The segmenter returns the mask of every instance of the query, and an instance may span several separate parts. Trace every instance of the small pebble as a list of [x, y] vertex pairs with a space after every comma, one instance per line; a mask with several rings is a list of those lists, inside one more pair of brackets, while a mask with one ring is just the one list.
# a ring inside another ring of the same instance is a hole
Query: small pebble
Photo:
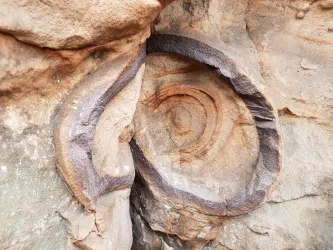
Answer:
[[301, 10], [302, 11], [298, 11], [296, 14], [296, 18], [299, 19], [303, 19], [305, 15], [305, 12]]

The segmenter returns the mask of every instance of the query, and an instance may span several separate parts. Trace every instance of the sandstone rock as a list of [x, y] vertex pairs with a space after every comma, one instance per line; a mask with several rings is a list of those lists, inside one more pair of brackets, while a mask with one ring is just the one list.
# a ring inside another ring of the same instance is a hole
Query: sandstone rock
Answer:
[[10, 34], [23, 42], [33, 44], [37, 46], [58, 49], [80, 48], [91, 45], [101, 45], [116, 40], [136, 34], [148, 27], [161, 9], [160, 3], [156, 0], [123, 0], [101, 1], [58, 1], [52, 0], [36, 1], [32, 0], [24, 1], [17, 1], [5, 0], [0, 2], [0, 31]]
[[[118, 40], [104, 45], [75, 51], [67, 50], [44, 50], [24, 44], [9, 36], [0, 35], [0, 40], [1, 44], [0, 49], [1, 56], [0, 63], [2, 70], [0, 74], [0, 95], [1, 108], [13, 104], [26, 108], [29, 111], [34, 110], [31, 114], [36, 123], [48, 118], [42, 116], [46, 114], [50, 116], [60, 100], [66, 96], [71, 90], [78, 83], [91, 72], [107, 61], [113, 60], [123, 55], [128, 55], [132, 53], [133, 48], [136, 48], [142, 44], [150, 34], [149, 28], [128, 38]], [[38, 112], [37, 107], [47, 110], [49, 104], [52, 109], [45, 112]]]
[[159, 0], [160, 4], [164, 7], [168, 5], [170, 3], [174, 1], [175, 0]]
[[[314, 2], [303, 20], [298, 20], [294, 18], [294, 9], [288, 7], [291, 2], [287, 1], [282, 4], [278, 1], [253, 1], [249, 6], [249, 10], [246, 17], [249, 32], [249, 36], [253, 41], [257, 48], [258, 56], [258, 60], [261, 66], [261, 73], [265, 80], [267, 92], [266, 93], [275, 104], [277, 109], [282, 109], [286, 107], [298, 116], [311, 117], [319, 121], [326, 122], [330, 122], [333, 117], [332, 108], [333, 99], [331, 82], [333, 78], [331, 67], [333, 60], [330, 55], [332, 52], [333, 36], [327, 29], [333, 22], [331, 11], [322, 11], [318, 5], [321, 1]], [[310, 69], [304, 69], [302, 65], [308, 68], [311, 63]]]
[[[284, 149], [283, 166], [279, 185], [272, 195], [270, 201], [257, 210], [244, 216], [226, 221], [218, 237], [211, 245], [215, 249], [265, 249], [269, 246], [273, 250], [290, 249], [330, 249], [332, 246], [333, 234], [331, 229], [333, 221], [332, 212], [332, 185], [333, 173], [330, 167], [332, 160], [332, 149], [333, 130], [331, 126], [322, 125], [310, 120], [289, 115], [284, 115], [280, 118], [282, 129]], [[322, 145], [319, 147], [313, 145]]]
[[141, 214], [153, 229], [169, 234], [174, 234], [183, 240], [206, 241], [213, 239], [222, 221], [222, 216], [238, 215], [250, 211], [264, 201], [266, 192], [275, 180], [279, 170], [278, 137], [269, 104], [245, 76], [240, 76], [228, 57], [216, 50], [196, 41], [176, 36], [155, 36], [148, 41], [148, 52], [169, 52], [188, 56], [207, 64], [222, 76], [229, 76], [233, 90], [207, 67], [181, 57], [164, 55], [152, 55], [148, 61], [146, 74], [144, 78], [142, 91], [134, 121], [136, 133], [131, 144], [139, 176], [133, 197], [135, 204], [139, 204]]
[[[271, 104], [273, 112], [278, 111], [279, 118], [276, 122], [281, 129], [283, 147], [281, 175], [279, 182], [267, 198], [267, 202], [251, 212], [235, 217], [206, 214], [182, 207], [168, 208], [174, 199], [162, 188], [159, 196], [146, 190], [156, 190], [158, 185], [147, 187], [139, 168], [135, 187], [132, 191], [132, 218], [135, 231], [133, 249], [250, 249], [271, 249], [275, 250], [298, 249], [333, 249], [332, 210], [333, 173], [332, 169], [333, 113], [332, 65], [333, 23], [331, 1], [212, 0], [142, 1], [79, 2], [29, 1], [1, 1], [0, 8], [0, 95], [0, 249], [75, 249], [130, 248], [131, 239], [128, 202], [129, 188], [102, 195], [95, 202], [95, 211], [88, 211], [74, 198], [57, 174], [57, 157], [53, 144], [54, 118], [63, 102], [84, 79], [88, 79], [106, 65], [132, 57], [148, 36], [150, 23], [161, 9], [166, 7], [153, 24], [153, 32], [188, 37], [206, 44], [227, 56], [233, 68], [248, 79]], [[139, 86], [134, 84], [119, 94], [119, 102], [103, 106], [108, 108], [101, 116], [92, 145], [91, 157], [98, 174], [122, 175], [131, 158], [127, 143], [131, 136], [133, 127], [130, 121]], [[191, 76], [191, 72], [168, 72], [159, 77], [152, 74], [162, 65], [168, 64], [169, 54], [164, 54], [161, 60], [146, 68], [146, 73], [153, 75], [149, 90], [155, 90], [151, 83], [164, 86], [160, 79], [192, 77], [192, 83], [205, 75]], [[177, 122], [167, 125], [191, 124], [181, 108], [169, 114]], [[151, 152], [143, 152], [158, 167], [160, 155], [154, 155], [162, 144], [145, 148]], [[191, 64], [191, 60], [172, 55], [175, 65]], [[184, 236], [198, 235], [201, 230], [204, 241], [195, 239], [184, 241]], [[155, 129], [154, 124], [148, 124], [151, 141], [156, 140]], [[210, 236], [206, 224], [216, 225], [216, 230]], [[200, 108], [190, 101], [191, 109], [200, 115]], [[217, 237], [204, 247], [207, 238], [216, 233]], [[214, 68], [193, 62], [202, 66], [209, 75]], [[121, 73], [123, 66], [113, 64], [115, 72]], [[240, 94], [236, 103], [246, 103]], [[149, 55], [148, 63], [159, 55]], [[178, 144], [184, 141], [176, 135], [175, 140]], [[229, 182], [237, 189], [240, 183]], [[142, 110], [144, 103], [139, 103], [137, 108]], [[142, 112], [145, 119], [152, 114]], [[106, 147], [118, 148], [109, 152]], [[62, 48], [57, 50], [37, 47]], [[168, 168], [169, 173], [174, 173], [174, 168]], [[194, 132], [199, 130], [200, 126], [194, 126]], [[102, 74], [101, 78], [113, 77]], [[251, 169], [241, 164], [242, 169]], [[167, 49], [169, 42], [162, 45]]]
[[[131, 151], [128, 143], [131, 137], [129, 134], [127, 142], [121, 135], [124, 129], [130, 125], [139, 95], [144, 67], [142, 63], [143, 56], [135, 54], [138, 59], [123, 57], [119, 60], [108, 62], [93, 72], [78, 85], [65, 100], [57, 114], [57, 122], [55, 128], [55, 145], [58, 157], [60, 171], [64, 179], [75, 196], [91, 213], [79, 219], [78, 228], [84, 228], [84, 235], [73, 233], [73, 243], [83, 249], [130, 249], [132, 244], [132, 236], [129, 203], [130, 188], [134, 180], [134, 166]], [[94, 223], [87, 227], [85, 221], [91, 222], [91, 215]], [[139, 51], [142, 55], [142, 47]]]
[[[118, 150], [119, 137], [123, 129], [129, 125], [134, 112], [140, 86], [140, 79], [143, 68], [138, 72], [143, 62], [144, 54], [141, 47], [138, 52], [134, 55], [137, 59], [123, 57], [119, 60], [108, 62], [85, 78], [71, 93], [66, 99], [57, 113], [54, 140], [59, 162], [59, 169], [64, 179], [74, 194], [87, 209], [94, 210], [95, 203], [100, 195], [106, 192], [129, 187], [133, 184], [134, 174], [133, 169], [125, 163], [119, 164], [121, 161], [126, 162], [131, 160], [131, 153], [122, 150], [120, 145]], [[124, 94], [116, 95], [134, 78], [134, 85], [125, 90]], [[115, 113], [112, 109], [126, 104], [125, 108]], [[105, 142], [105, 133], [116, 138]], [[109, 153], [108, 147], [113, 148], [113, 153]], [[106, 147], [99, 148], [100, 144]], [[129, 95], [128, 99], [123, 97]], [[104, 109], [106, 113], [102, 115]]]
[[[133, 47], [137, 48], [146, 38], [149, 31], [145, 30], [124, 40], [118, 40], [102, 46], [89, 48], [76, 51], [60, 50], [44, 50], [24, 44], [9, 36], [1, 35], [0, 40], [1, 65], [0, 88], [0, 101], [1, 173], [0, 177], [1, 193], [1, 212], [0, 249], [77, 249], [70, 238], [67, 230], [75, 225], [87, 225], [78, 223], [72, 225], [63, 217], [72, 202], [72, 195], [59, 177], [56, 155], [54, 148], [53, 139], [54, 118], [63, 100], [81, 80], [106, 62], [133, 53]], [[121, 216], [112, 216], [114, 220], [109, 222], [109, 216], [103, 220], [118, 228], [116, 218], [120, 219], [123, 225], [130, 223], [128, 202], [129, 190], [126, 195], [115, 195], [108, 204], [110, 210], [115, 205], [114, 201], [120, 200], [112, 212], [121, 211]], [[105, 230], [105, 235], [111, 238], [119, 240], [126, 239], [130, 249], [131, 241], [131, 231], [130, 226], [121, 228], [127, 233], [122, 233], [122, 239], [115, 235], [115, 231]], [[89, 230], [81, 234], [73, 233], [82, 243], [84, 239], [92, 237]], [[99, 236], [94, 241], [95, 249], [104, 244]], [[77, 211], [78, 217], [83, 218], [86, 213], [82, 208]], [[125, 162], [131, 159], [131, 153], [127, 148]], [[121, 72], [122, 68], [117, 69], [114, 64], [113, 70]], [[138, 91], [129, 91], [133, 94], [139, 95]], [[103, 121], [108, 120], [109, 116], [105, 115]], [[137, 80], [133, 86], [139, 87]], [[97, 148], [95, 153], [100, 155]]]
[[81, 249], [99, 249], [103, 250], [112, 249], [130, 249], [132, 244], [131, 221], [129, 214], [129, 197], [130, 189], [125, 189], [103, 195], [97, 202], [95, 212], [88, 212], [83, 210], [83, 207], [77, 204], [72, 204], [60, 211], [61, 216], [66, 220], [68, 229], [70, 233], [72, 242]]
[[[280, 110], [284, 150], [280, 183], [271, 195], [271, 201], [259, 209], [244, 216], [226, 219], [217, 239], [203, 249], [331, 249], [333, 244], [331, 229], [332, 221], [330, 205], [332, 203], [330, 182], [332, 173], [330, 166], [332, 165], [332, 146], [330, 142], [332, 135], [332, 91], [331, 87], [332, 71], [328, 70], [333, 63], [330, 56], [332, 54], [331, 35], [327, 28], [331, 26], [330, 11], [322, 12], [319, 0], [310, 5], [308, 1], [297, 1], [298, 6], [292, 1], [251, 1], [247, 7], [245, 2], [230, 3], [220, 0], [219, 5], [233, 6], [233, 8], [224, 7], [223, 12], [212, 14], [218, 8], [215, 1], [205, 1], [206, 11], [203, 11], [203, 2], [192, 1], [190, 9], [187, 1], [178, 1], [173, 3], [164, 10], [155, 25], [156, 32], [182, 35], [211, 42], [220, 41], [214, 46], [223, 51], [232, 52], [234, 61], [243, 65], [260, 79], [265, 93], [275, 108]], [[294, 18], [297, 11], [304, 11], [305, 15], [301, 21]], [[187, 8], [196, 14], [188, 14]], [[214, 28], [208, 29], [210, 23]], [[222, 20], [216, 26], [217, 20]]]
[[246, 28], [245, 14], [247, 9], [248, 4], [247, 0], [234, 1], [230, 0], [207, 0], [203, 1], [199, 0], [179, 0], [172, 3], [165, 8], [154, 23], [154, 30], [156, 33], [171, 34], [188, 37], [206, 43], [228, 55], [248, 77], [254, 78], [258, 88], [262, 78], [260, 74], [260, 69], [258, 61], [256, 57], [256, 49], [252, 41], [248, 38], [248, 34]]
[[325, 10], [326, 9], [333, 9], [333, 1], [329, 0], [324, 0], [326, 1], [320, 1], [319, 6], [320, 7]]

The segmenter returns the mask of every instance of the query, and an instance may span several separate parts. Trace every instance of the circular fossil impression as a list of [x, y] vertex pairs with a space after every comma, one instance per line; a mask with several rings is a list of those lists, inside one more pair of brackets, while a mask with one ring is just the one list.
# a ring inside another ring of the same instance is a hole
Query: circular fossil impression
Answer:
[[142, 89], [134, 121], [136, 132], [134, 138], [143, 155], [168, 185], [175, 189], [188, 193], [204, 200], [219, 202], [227, 200], [237, 195], [248, 186], [252, 179], [258, 162], [260, 144], [256, 124], [250, 111], [236, 92], [231, 88], [227, 82], [219, 77], [207, 66], [183, 56], [164, 53], [154, 53], [147, 57], [146, 68]]

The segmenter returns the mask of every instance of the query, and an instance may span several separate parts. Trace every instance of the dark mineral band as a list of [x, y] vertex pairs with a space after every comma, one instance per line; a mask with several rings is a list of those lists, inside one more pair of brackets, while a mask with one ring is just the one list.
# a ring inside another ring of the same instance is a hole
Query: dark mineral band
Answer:
[[[145, 57], [145, 47], [143, 46], [133, 58], [127, 62], [123, 71], [119, 75], [115, 82], [109, 82], [105, 81], [100, 85], [99, 80], [111, 72], [115, 66], [113, 61], [107, 62], [86, 77], [71, 93], [64, 101], [56, 117], [56, 124], [54, 132], [55, 147], [58, 155], [59, 169], [65, 181], [78, 200], [88, 209], [94, 210], [94, 203], [101, 194], [115, 190], [130, 187], [134, 180], [134, 173], [118, 177], [105, 176], [101, 177], [93, 166], [91, 153], [95, 129], [99, 118], [107, 105], [125, 86], [133, 80], [144, 61]], [[73, 109], [73, 102], [79, 103]]]

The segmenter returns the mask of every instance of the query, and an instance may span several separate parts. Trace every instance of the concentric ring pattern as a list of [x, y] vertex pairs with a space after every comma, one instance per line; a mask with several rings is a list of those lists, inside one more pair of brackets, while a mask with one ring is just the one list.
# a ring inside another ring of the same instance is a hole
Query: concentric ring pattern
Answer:
[[231, 198], [245, 188], [251, 180], [259, 156], [259, 141], [255, 123], [250, 112], [242, 100], [226, 82], [218, 77], [206, 66], [184, 57], [163, 53], [148, 55], [142, 91], [135, 118], [135, 126], [136, 130], [135, 139], [147, 159], [167, 182], [178, 189], [186, 192], [190, 192], [202, 199], [219, 202]]

